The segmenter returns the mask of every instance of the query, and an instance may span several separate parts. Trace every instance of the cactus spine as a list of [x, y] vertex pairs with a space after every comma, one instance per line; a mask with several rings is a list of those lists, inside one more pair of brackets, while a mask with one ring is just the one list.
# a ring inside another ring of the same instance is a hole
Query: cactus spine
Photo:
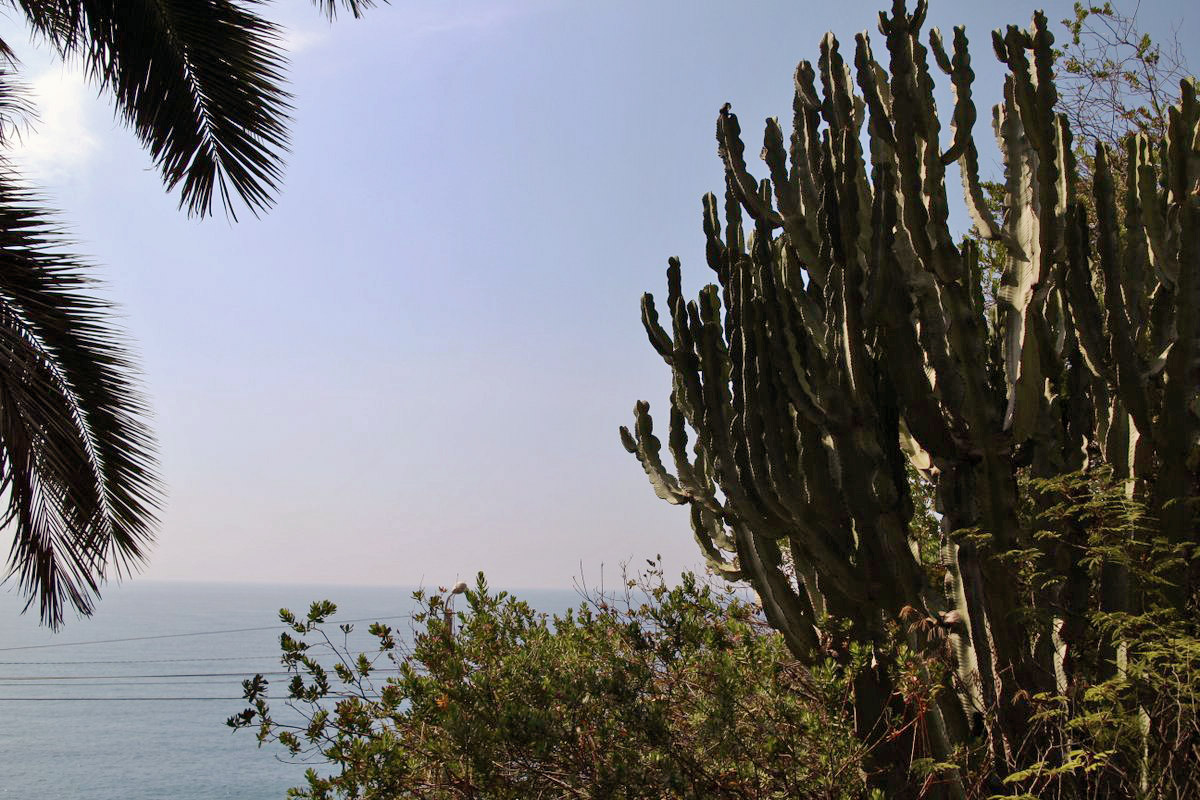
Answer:
[[[1200, 107], [1189, 82], [1162, 144], [1136, 139], [1130, 144], [1128, 192], [1116, 198], [1107, 151], [1096, 151], [1093, 222], [1084, 209], [1066, 120], [1055, 113], [1052, 37], [1040, 12], [1029, 31], [1013, 27], [993, 35], [994, 50], [1009, 71], [992, 122], [1005, 165], [1003, 220], [992, 217], [980, 185], [970, 58], [964, 29], [956, 27], [949, 49], [937, 29], [922, 43], [925, 0], [910, 14], [899, 0], [879, 18], [888, 67], [877, 61], [867, 34], [857, 35], [852, 68], [832, 34], [823, 38], [817, 65], [802, 61], [796, 72], [791, 136], [774, 118], [766, 121], [762, 158], [771, 177], [760, 181], [749, 172], [738, 119], [726, 104], [717, 119], [717, 141], [727, 180], [723, 207], [711, 193], [702, 200], [707, 263], [718, 279], [690, 302], [681, 295], [679, 260], [669, 261], [666, 328], [651, 294], [642, 299], [642, 319], [652, 345], [672, 370], [668, 446], [674, 470], [665, 465], [646, 402], [637, 404], [633, 430], [622, 428], [623, 444], [639, 459], [660, 498], [690, 507], [694, 535], [717, 573], [752, 583], [770, 620], [801, 659], [819, 658], [818, 622], [826, 614], [847, 622], [856, 641], [882, 648], [888, 626], [908, 607], [953, 623], [949, 636], [956, 673], [930, 715], [931, 756], [942, 758], [968, 739], [973, 714], [985, 712], [995, 770], [1013, 769], [1032, 746], [1030, 694], [1059, 691], [1079, 665], [1063, 655], [1081, 644], [1078, 619], [1095, 595], [1110, 610], [1128, 603], [1128, 581], [1115, 566], [1096, 579], [1065, 555], [1060, 583], [1037, 599], [1052, 613], [1026, 614], [1007, 567], [957, 530], [983, 531], [992, 554], [1043, 547], [1018, 520], [1018, 469], [1044, 478], [1106, 463], [1151, 508], [1171, 542], [1197, 540], [1196, 514], [1178, 499], [1197, 495], [1200, 484]], [[905, 460], [935, 480], [945, 578], [931, 579], [909, 547], [912, 507]], [[957, 162], [967, 211], [981, 237], [1003, 243], [1007, 258], [995, 304], [984, 302], [977, 245], [951, 235], [945, 169]], [[894, 696], [885, 667], [861, 678], [856, 701], [863, 727], [871, 727]], [[955, 92], [948, 147], [935, 107], [930, 55]]]

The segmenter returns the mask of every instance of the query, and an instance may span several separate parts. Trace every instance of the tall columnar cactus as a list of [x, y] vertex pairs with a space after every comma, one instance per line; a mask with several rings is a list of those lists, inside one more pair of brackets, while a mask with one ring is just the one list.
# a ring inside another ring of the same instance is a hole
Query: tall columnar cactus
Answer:
[[[998, 773], [1019, 763], [1032, 745], [1030, 695], [1064, 690], [1080, 667], [1081, 615], [1097, 602], [1116, 610], [1128, 603], [1128, 581], [1116, 565], [1096, 575], [1061, 553], [1046, 553], [1062, 577], [1035, 599], [1048, 613], [1032, 615], [1000, 553], [1063, 547], [1034, 536], [1018, 518], [1018, 471], [1042, 478], [1107, 464], [1152, 511], [1173, 543], [1199, 539], [1194, 509], [1176, 500], [1200, 494], [1200, 114], [1194, 84], [1185, 84], [1165, 142], [1131, 141], [1127, 189], [1118, 198], [1105, 149], [1096, 150], [1090, 219], [1079, 185], [1070, 132], [1056, 107], [1052, 39], [1044, 14], [1035, 14], [1031, 32], [1014, 27], [992, 34], [995, 53], [1009, 70], [991, 122], [1004, 157], [1003, 215], [994, 217], [980, 185], [970, 56], [962, 27], [948, 46], [935, 28], [922, 43], [925, 0], [910, 14], [901, 0], [879, 18], [888, 67], [878, 61], [866, 33], [856, 36], [852, 66], [831, 34], [823, 38], [818, 63], [797, 66], [791, 136], [775, 118], [766, 121], [762, 154], [770, 179], [750, 175], [738, 119], [726, 104], [717, 121], [718, 150], [727, 174], [723, 207], [711, 193], [702, 200], [707, 262], [718, 278], [690, 302], [681, 293], [680, 262], [669, 260], [665, 325], [652, 295], [643, 296], [642, 319], [652, 345], [673, 371], [667, 447], [675, 469], [667, 468], [646, 402], [637, 404], [633, 429], [620, 432], [663, 500], [689, 507], [696, 539], [717, 573], [753, 584], [769, 619], [803, 660], [821, 657], [820, 623], [826, 616], [846, 622], [856, 641], [881, 648], [904, 609], [917, 609], [947, 627], [955, 669], [926, 722], [934, 758], [975, 737], [982, 717]], [[908, 530], [914, 513], [905, 461], [934, 481], [943, 534], [943, 572], [923, 570]], [[950, 231], [946, 167], [957, 162], [967, 210], [980, 237], [1001, 242], [1006, 259], [996, 297], [983, 293], [978, 245]], [[860, 728], [869, 729], [894, 700], [883, 653], [855, 687]], [[955, 103], [947, 133], [934, 107], [934, 68], [949, 76]], [[1196, 578], [1180, 569], [1177, 586]]]

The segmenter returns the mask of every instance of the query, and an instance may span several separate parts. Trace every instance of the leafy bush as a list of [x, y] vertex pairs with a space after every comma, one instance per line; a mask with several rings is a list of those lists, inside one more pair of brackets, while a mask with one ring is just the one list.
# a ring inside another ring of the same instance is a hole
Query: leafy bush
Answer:
[[[670, 588], [657, 567], [626, 583], [623, 595], [590, 594], [576, 610], [551, 618], [505, 592], [491, 593], [482, 575], [463, 595], [465, 610], [451, 610], [453, 594], [419, 592], [408, 638], [379, 622], [369, 627], [377, 646], [372, 653], [355, 654], [337, 641], [336, 606], [315, 602], [304, 618], [283, 610], [282, 661], [291, 673], [286, 712], [271, 708], [262, 676], [244, 682], [250, 707], [228, 721], [235, 728], [257, 727], [260, 743], [278, 742], [294, 757], [325, 763], [328, 771], [309, 770], [306, 786], [289, 791], [295, 798], [784, 798], [862, 798], [879, 744], [905, 737], [915, 742], [903, 770], [908, 776], [907, 797], [935, 796], [952, 784], [966, 787], [966, 797], [1099, 797], [1182, 798], [1200, 796], [1200, 637], [1195, 613], [1180, 614], [1154, 598], [1167, 587], [1161, 576], [1189, 554], [1155, 537], [1153, 522], [1108, 474], [1101, 472], [1024, 482], [1026, 523], [1050, 540], [1066, 519], [1085, 528], [1086, 540], [1064, 544], [1082, 567], [1095, 572], [1117, 562], [1147, 599], [1138, 611], [1089, 613], [1074, 661], [1116, 658], [1119, 669], [1104, 681], [1075, 680], [1031, 698], [1038, 738], [1048, 744], [1001, 782], [992, 774], [984, 708], [972, 741], [940, 761], [929, 746], [930, 709], [956, 659], [941, 623], [912, 611], [892, 630], [886, 648], [899, 712], [856, 737], [851, 703], [855, 681], [878, 667], [869, 653], [832, 626], [821, 631], [826, 657], [813, 668], [800, 665], [743, 594], [689, 575]], [[1033, 597], [1053, 578], [1041, 553], [1009, 553], [1019, 593]]]
[[280, 612], [291, 632], [281, 636], [283, 662], [292, 673], [287, 704], [301, 713], [293, 723], [270, 706], [262, 675], [244, 682], [249, 708], [228, 721], [233, 728], [257, 727], [259, 742], [279, 742], [294, 756], [326, 761], [332, 774], [308, 770], [307, 785], [288, 794], [300, 798], [519, 798], [578, 797], [666, 798], [854, 798], [867, 796], [861, 766], [867, 744], [855, 737], [849, 702], [855, 673], [864, 668], [865, 652], [803, 669], [752, 605], [731, 589], [715, 587], [689, 574], [669, 588], [653, 561], [651, 571], [627, 582], [622, 596], [592, 595], [564, 616], [548, 617], [506, 592], [491, 593], [482, 574], [464, 594], [467, 610], [451, 611], [449, 594], [415, 593], [421, 609], [412, 616], [411, 646], [386, 624], [370, 626], [378, 648], [371, 654], [352, 654], [329, 634], [335, 605], [315, 602], [306, 617]]

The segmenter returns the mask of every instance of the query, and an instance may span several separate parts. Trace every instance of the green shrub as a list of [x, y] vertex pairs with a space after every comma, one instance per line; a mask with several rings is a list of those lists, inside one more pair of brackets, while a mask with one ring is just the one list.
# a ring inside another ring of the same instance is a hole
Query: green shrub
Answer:
[[466, 610], [449, 611], [450, 595], [418, 593], [410, 646], [387, 625], [370, 626], [379, 647], [371, 654], [352, 654], [327, 634], [336, 608], [329, 602], [314, 603], [305, 619], [283, 610], [280, 617], [292, 630], [281, 638], [284, 665], [294, 674], [288, 687], [289, 705], [302, 713], [296, 722], [274, 712], [267, 700], [268, 683], [260, 675], [244, 683], [250, 707], [228, 721], [234, 728], [257, 727], [260, 742], [279, 742], [294, 756], [326, 761], [328, 775], [309, 770], [306, 787], [293, 789], [288, 796], [304, 798], [533, 798], [566, 797], [677, 798], [854, 798], [867, 796], [861, 767], [865, 745], [855, 737], [849, 702], [855, 673], [864, 667], [862, 653], [803, 669], [752, 605], [731, 589], [717, 588], [688, 573], [678, 586], [668, 588], [656, 566], [628, 583], [621, 597], [593, 595], [564, 616], [548, 617], [506, 592], [491, 593], [482, 574], [464, 596]]

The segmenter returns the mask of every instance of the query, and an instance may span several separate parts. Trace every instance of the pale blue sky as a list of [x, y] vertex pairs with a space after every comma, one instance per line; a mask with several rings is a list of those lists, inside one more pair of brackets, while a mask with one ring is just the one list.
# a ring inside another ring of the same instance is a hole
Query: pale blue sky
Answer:
[[[836, 2], [583, 2], [403, 0], [331, 26], [304, 0], [262, 7], [290, 27], [296, 112], [286, 184], [277, 207], [261, 220], [185, 219], [132, 136], [115, 123], [108, 105], [44, 55], [24, 48], [25, 77], [44, 94], [43, 122], [18, 153], [122, 308], [123, 322], [141, 355], [170, 498], [146, 579], [397, 584], [445, 583], [483, 568], [496, 586], [568, 586], [582, 569], [590, 581], [624, 561], [663, 554], [671, 571], [699, 564], [684, 511], [659, 502], [615, 433], [639, 397], [664, 410], [670, 379], [639, 327], [638, 299], [645, 289], [661, 294], [666, 257], [680, 255], [691, 287], [708, 280], [699, 215], [701, 194], [722, 186], [713, 133], [717, 108], [732, 100], [754, 153], [763, 117], [790, 117], [792, 70], [831, 28], [849, 48], [855, 32], [873, 26], [882, 0]], [[997, 99], [1000, 74], [987, 36], [998, 24], [1029, 22], [1031, 3], [934, 2], [934, 25], [968, 24], [981, 107]], [[1181, 41], [1200, 41], [1189, 2], [1143, 2], [1142, 27], [1161, 39], [1182, 22]], [[10, 20], [1, 35], [13, 45], [27, 40]], [[1070, 2], [1046, 3], [1052, 20], [1068, 15]]]

